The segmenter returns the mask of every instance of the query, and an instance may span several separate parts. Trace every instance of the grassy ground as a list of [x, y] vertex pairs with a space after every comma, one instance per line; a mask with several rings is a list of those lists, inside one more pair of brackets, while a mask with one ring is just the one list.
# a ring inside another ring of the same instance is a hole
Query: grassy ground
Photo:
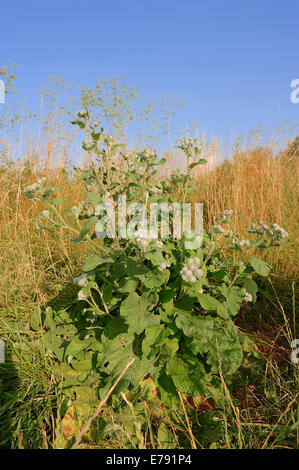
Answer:
[[[123, 396], [119, 410], [114, 411], [108, 406], [104, 407], [100, 419], [95, 421], [86, 437], [83, 445], [92, 448], [129, 448], [197, 447], [246, 448], [299, 447], [299, 369], [290, 362], [290, 343], [293, 338], [299, 338], [298, 323], [298, 306], [296, 315], [296, 294], [298, 273], [298, 198], [299, 146], [292, 146], [274, 160], [269, 149], [263, 148], [235, 154], [232, 159], [204, 175], [198, 175], [198, 192], [196, 199], [204, 202], [205, 224], [212, 224], [212, 216], [224, 209], [233, 209], [239, 216], [235, 218], [235, 227], [244, 232], [250, 222], [262, 219], [265, 223], [276, 222], [290, 233], [291, 241], [288, 246], [270, 250], [263, 258], [273, 266], [272, 278], [263, 285], [257, 304], [242, 311], [237, 323], [244, 336], [245, 357], [241, 369], [226, 383], [222, 380], [222, 391], [216, 401], [207, 399], [196, 402], [182, 398], [181, 409], [176, 411], [164, 409], [149, 380], [145, 381], [139, 395]], [[75, 309], [79, 306], [70, 280], [79, 272], [84, 255], [85, 246], [73, 244], [63, 232], [39, 232], [35, 227], [35, 220], [41, 208], [37, 202], [30, 203], [22, 196], [22, 187], [45, 175], [70, 207], [82, 199], [85, 190], [77, 179], [70, 180], [65, 170], [34, 169], [29, 164], [20, 168], [3, 164], [0, 169], [0, 335], [7, 347], [7, 362], [0, 366], [0, 447], [27, 448], [65, 447], [76, 426], [81, 426], [72, 419], [74, 410], [69, 407], [52, 373], [53, 363], [42, 348], [36, 346], [42, 338], [42, 331], [33, 332], [28, 328], [32, 313], [50, 304], [56, 309]]]

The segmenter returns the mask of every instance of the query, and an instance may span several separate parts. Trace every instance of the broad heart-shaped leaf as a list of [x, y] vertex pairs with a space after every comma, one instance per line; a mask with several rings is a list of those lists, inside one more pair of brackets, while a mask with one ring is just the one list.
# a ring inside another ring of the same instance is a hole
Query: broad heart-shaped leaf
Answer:
[[141, 280], [144, 276], [144, 275], [151, 271], [144, 265], [139, 263], [135, 260], [131, 258], [124, 260], [124, 267], [125, 265], [127, 275], [131, 277], [137, 277]]
[[198, 296], [198, 300], [203, 309], [209, 311], [217, 311], [217, 310], [222, 304], [218, 300], [211, 296], [207, 294], [199, 294]]
[[170, 271], [166, 269], [167, 270], [159, 271], [150, 271], [144, 280], [144, 285], [149, 289], [154, 289], [159, 287], [167, 283], [170, 275]]
[[110, 305], [111, 303], [112, 298], [113, 294], [113, 286], [110, 284], [108, 284], [104, 283], [102, 287], [103, 298], [106, 304]]
[[74, 403], [74, 407], [76, 411], [76, 414], [83, 418], [84, 417], [87, 419], [90, 415], [93, 408], [97, 405], [98, 401], [97, 391], [90, 386], [84, 385], [76, 386], [71, 387], [71, 390], [76, 397], [76, 401]]
[[255, 257], [249, 259], [249, 262], [252, 267], [256, 273], [260, 274], [260, 275], [265, 277], [268, 276], [269, 273], [271, 268], [267, 263], [257, 258], [253, 258]]
[[160, 349], [159, 356], [159, 363], [163, 365], [164, 364], [179, 350], [179, 339], [176, 337], [170, 337], [166, 339], [164, 343]]
[[142, 343], [142, 350], [144, 355], [149, 358], [158, 356], [159, 360], [159, 363], [162, 364], [169, 360], [172, 355], [176, 353], [179, 348], [179, 343], [177, 338], [173, 337], [168, 337], [173, 333], [170, 329], [165, 327], [161, 325], [151, 326], [145, 330], [145, 337]]
[[169, 303], [175, 296], [177, 292], [176, 289], [172, 289], [171, 287], [167, 287], [167, 286], [162, 290], [160, 291], [159, 295], [159, 299], [163, 306], [164, 303]]
[[61, 310], [57, 312], [56, 311], [54, 315], [48, 307], [45, 313], [45, 318], [43, 322], [43, 325], [45, 329], [49, 328], [55, 330], [56, 336], [72, 337], [78, 332], [78, 328], [75, 326], [73, 321], [69, 313], [65, 310]]
[[146, 253], [145, 252], [144, 258], [149, 260], [153, 263], [152, 264], [156, 266], [165, 261], [163, 254], [161, 250], [156, 248], [154, 248], [152, 249]]
[[159, 374], [160, 368], [155, 365], [156, 359], [154, 358], [147, 359], [143, 357], [141, 358], [135, 356], [135, 360], [132, 366], [128, 370], [125, 376], [125, 379], [130, 381], [134, 385], [138, 385], [142, 379], [143, 380], [149, 373], [151, 377], [156, 378]]
[[66, 357], [70, 355], [78, 359], [84, 358], [86, 349], [92, 344], [92, 338], [83, 340], [80, 340], [76, 335], [67, 346], [65, 350], [65, 355]]
[[158, 440], [160, 444], [160, 448], [163, 449], [173, 449], [177, 447], [177, 440], [175, 436], [171, 431], [166, 425], [166, 424], [162, 422], [159, 427], [158, 434]]
[[128, 332], [128, 326], [125, 322], [124, 318], [120, 317], [112, 317], [108, 319], [107, 320], [104, 330], [104, 336], [109, 339], [113, 339], [120, 335], [125, 334]]
[[243, 298], [243, 289], [239, 287], [235, 286], [233, 286], [229, 289], [226, 301], [226, 305], [228, 310], [230, 314], [234, 316], [237, 315], [240, 309]]
[[55, 332], [53, 330], [49, 330], [46, 334], [43, 335], [44, 343], [47, 349], [48, 349], [54, 353], [57, 358], [61, 361], [62, 361], [64, 355], [65, 339], [62, 339], [56, 336]]
[[102, 264], [109, 263], [114, 263], [115, 261], [112, 257], [106, 256], [102, 256], [95, 254], [91, 254], [87, 256], [83, 265], [83, 271], [86, 272], [90, 271], [94, 269], [98, 266]]
[[98, 221], [98, 217], [96, 216], [91, 216], [87, 221], [82, 228], [80, 233], [79, 238], [84, 238], [84, 237], [97, 222]]
[[200, 159], [199, 161], [192, 163], [189, 165], [189, 169], [192, 169], [198, 165], [202, 165], [207, 163], [207, 160], [205, 159]]
[[101, 202], [101, 197], [98, 193], [94, 192], [87, 192], [86, 195], [86, 197], [91, 204], [95, 206]]
[[41, 323], [43, 323], [44, 316], [45, 316], [44, 312], [40, 312], [42, 311], [38, 308], [31, 313], [30, 320], [30, 326], [32, 330], [37, 331], [41, 329], [42, 327]]
[[168, 362], [166, 368], [167, 375], [170, 375], [177, 389], [183, 393], [190, 396], [203, 395], [205, 394], [206, 384], [206, 372], [203, 363], [194, 355], [185, 353], [181, 354], [176, 353]]
[[200, 353], [203, 354], [208, 351], [208, 346], [211, 339], [213, 335], [213, 318], [209, 316], [194, 316], [189, 313], [180, 311], [182, 312], [178, 312], [176, 319], [176, 324], [179, 328], [183, 330], [185, 336], [187, 336], [184, 341], [186, 347], [194, 354]]
[[78, 379], [80, 375], [80, 372], [76, 371], [71, 367], [63, 363], [57, 364], [59, 363], [55, 364], [52, 371], [55, 378], [59, 380], [62, 380], [63, 382], [64, 387], [66, 387], [79, 384], [79, 380]]
[[160, 321], [160, 317], [150, 312], [152, 305], [149, 298], [144, 293], [141, 297], [136, 293], [132, 293], [121, 303], [120, 310], [120, 315], [124, 317], [126, 322], [129, 326], [130, 331], [139, 334], [143, 332], [145, 328], [150, 326], [157, 325]]
[[163, 370], [159, 377], [157, 381], [157, 386], [158, 386], [160, 390], [161, 398], [162, 402], [171, 409], [175, 409], [179, 408], [180, 404], [180, 400], [174, 383], [171, 377], [165, 373], [165, 372], [164, 368]]
[[155, 359], [151, 358], [150, 360], [143, 357], [141, 358], [134, 356], [133, 349], [133, 344], [134, 336], [130, 333], [123, 333], [110, 340], [103, 335], [102, 338], [103, 352], [100, 356], [99, 364], [101, 371], [107, 375], [104, 381], [105, 383], [100, 388], [99, 393], [101, 398], [103, 398], [124, 369], [130, 360], [134, 357], [134, 362], [127, 371], [124, 377], [113, 393], [118, 394], [123, 390], [127, 389], [130, 383], [134, 385], [138, 384], [148, 373], [153, 377], [157, 377], [159, 373], [159, 369], [154, 365]]
[[243, 354], [242, 348], [239, 339], [239, 334], [234, 324], [230, 321], [225, 324], [214, 325], [214, 333], [212, 338], [209, 343], [208, 363], [211, 364], [213, 373], [219, 371], [220, 362], [222, 372], [226, 374], [232, 374], [239, 368], [242, 362]]
[[245, 278], [243, 282], [243, 285], [246, 291], [252, 295], [252, 301], [255, 302], [257, 297], [256, 296], [258, 289], [258, 287], [255, 281], [251, 280], [252, 279]]
[[172, 299], [171, 301], [162, 303], [161, 307], [159, 309], [159, 313], [163, 322], [168, 323], [169, 323], [173, 322], [175, 310], [174, 307]]
[[[126, 365], [133, 356], [132, 343], [134, 339], [134, 336], [125, 332], [120, 333], [111, 339], [107, 336], [104, 328], [104, 332], [101, 338], [102, 350], [102, 354], [100, 354], [98, 362], [102, 372], [103, 372], [109, 375], [112, 374], [120, 374]], [[108, 334], [111, 336], [111, 333]]]
[[192, 314], [181, 310], [176, 310], [176, 317], [175, 322], [178, 328], [182, 329], [185, 335], [189, 337], [195, 337], [202, 336], [207, 339], [211, 337], [213, 333], [213, 319], [209, 316], [200, 316], [190, 315]]
[[146, 328], [145, 333], [145, 338], [143, 339], [142, 346], [142, 350], [146, 357], [151, 356], [152, 351], [152, 349], [154, 354], [158, 352], [158, 347], [164, 343], [165, 339], [167, 336], [167, 331], [163, 326], [159, 325], [157, 325]]
[[[99, 355], [98, 364], [102, 372], [108, 374], [109, 378], [107, 378], [106, 385], [109, 388], [113, 383], [113, 379], [117, 377], [120, 374], [127, 364], [133, 357], [133, 347], [134, 335], [130, 332], [128, 332], [128, 325], [126, 325], [124, 319], [120, 317], [114, 317], [108, 319], [101, 338], [101, 343], [102, 351]], [[134, 368], [140, 369], [140, 359], [135, 358]], [[126, 375], [126, 382], [130, 377]]]
[[71, 366], [72, 366], [74, 370], [85, 373], [89, 373], [92, 370], [93, 366], [93, 352], [89, 350], [81, 359], [77, 359], [73, 358], [71, 361]]
[[194, 296], [188, 294], [184, 294], [180, 300], [175, 303], [175, 308], [177, 308], [179, 310], [183, 310], [187, 312], [189, 312], [193, 310], [195, 302], [196, 302], [197, 298]]
[[187, 240], [185, 239], [183, 243], [186, 250], [196, 250], [202, 247], [202, 242], [198, 239], [191, 240]]
[[138, 279], [130, 278], [125, 278], [127, 277], [120, 279], [118, 291], [122, 293], [132, 293], [136, 291], [138, 284], [139, 280]]

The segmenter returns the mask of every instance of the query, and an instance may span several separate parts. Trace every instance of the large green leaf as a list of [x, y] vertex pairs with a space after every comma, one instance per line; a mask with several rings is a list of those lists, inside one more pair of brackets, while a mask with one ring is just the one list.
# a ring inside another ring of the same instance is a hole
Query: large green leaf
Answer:
[[106, 324], [104, 330], [104, 336], [109, 339], [113, 339], [119, 335], [128, 333], [128, 326], [125, 322], [124, 318], [120, 317], [112, 317], [108, 319], [107, 318]]
[[239, 287], [235, 286], [232, 286], [228, 292], [227, 298], [226, 301], [226, 305], [230, 314], [234, 316], [237, 315], [240, 309], [243, 298], [243, 289]]
[[158, 432], [158, 440], [160, 444], [160, 448], [163, 449], [172, 449], [176, 448], [178, 444], [175, 435], [166, 425], [166, 424], [162, 422], [159, 427]]
[[163, 344], [167, 336], [166, 329], [160, 325], [157, 325], [146, 328], [145, 333], [145, 338], [143, 339], [142, 346], [142, 350], [145, 355], [147, 357], [151, 355], [153, 350], [155, 354], [156, 353], [159, 346]]
[[271, 268], [267, 263], [257, 258], [253, 258], [255, 257], [249, 259], [249, 262], [255, 272], [262, 276], [266, 277], [269, 273]]
[[55, 364], [52, 370], [54, 377], [58, 380], [64, 381], [63, 382], [64, 387], [69, 386], [76, 385], [80, 384], [78, 379], [80, 375], [80, 372], [76, 371], [71, 367], [63, 363], [57, 364], [59, 363]]
[[204, 395], [206, 387], [206, 372], [203, 363], [194, 355], [183, 353], [185, 354], [176, 354], [171, 358], [167, 364], [166, 369], [167, 374], [171, 376], [177, 389], [183, 393], [190, 396], [199, 395]]
[[161, 263], [165, 261], [162, 251], [159, 249], [152, 249], [146, 253], [145, 252], [144, 258], [151, 261], [153, 265], [157, 266]]
[[96, 192], [87, 192], [86, 195], [86, 197], [91, 204], [95, 206], [101, 202], [101, 196]]
[[71, 365], [76, 371], [84, 373], [88, 373], [92, 370], [93, 366], [93, 355], [92, 351], [87, 352], [82, 359], [74, 359], [74, 357], [71, 361]]
[[207, 310], [208, 311], [217, 311], [218, 308], [222, 305], [218, 300], [211, 296], [207, 294], [199, 294], [198, 297], [199, 302], [203, 309]]
[[160, 321], [160, 317], [150, 312], [152, 305], [149, 298], [144, 294], [140, 296], [136, 293], [132, 293], [121, 303], [120, 310], [120, 314], [124, 317], [127, 324], [129, 325], [130, 331], [139, 334], [143, 332], [145, 328], [153, 325], [157, 325]]
[[178, 328], [182, 329], [185, 335], [189, 337], [202, 337], [207, 339], [211, 337], [213, 333], [213, 319], [209, 316], [196, 316], [184, 311], [177, 310], [177, 314], [175, 322]]
[[151, 271], [144, 265], [139, 263], [133, 259], [129, 258], [131, 259], [128, 259], [124, 262], [126, 266], [126, 272], [128, 276], [133, 277], [137, 277], [141, 280], [144, 276], [146, 274]]
[[159, 295], [159, 299], [162, 304], [170, 302], [175, 296], [176, 294], [176, 290], [170, 287], [166, 286], [165, 288], [160, 291]]
[[62, 361], [64, 354], [64, 349], [65, 339], [57, 337], [57, 336], [53, 330], [49, 330], [46, 334], [43, 335], [43, 339], [44, 341], [45, 347], [54, 353], [57, 358], [61, 361]]
[[182, 329], [184, 334], [187, 338], [185, 338], [184, 343], [193, 354], [199, 353], [204, 354], [208, 349], [209, 342], [213, 335], [213, 318], [209, 316], [195, 316], [185, 312], [178, 312], [176, 319], [176, 324], [178, 328]]
[[122, 293], [132, 293], [136, 291], [138, 284], [139, 280], [138, 279], [130, 278], [124, 278], [120, 280], [118, 291]]
[[102, 256], [95, 254], [91, 254], [87, 256], [83, 265], [83, 271], [86, 272], [90, 271], [94, 269], [98, 266], [107, 263], [114, 263], [115, 260], [111, 257], [107, 256]]
[[223, 373], [230, 374], [234, 373], [240, 366], [242, 362], [243, 354], [242, 348], [238, 336], [238, 332], [235, 326], [232, 322], [227, 322], [229, 323], [216, 326], [214, 324], [214, 333], [212, 338], [209, 343], [208, 363], [212, 365], [212, 371], [218, 372], [221, 363], [221, 369]]
[[170, 409], [175, 409], [179, 407], [180, 405], [180, 400], [178, 395], [177, 390], [171, 377], [171, 376], [168, 375], [163, 371], [159, 377], [157, 382], [157, 386], [158, 386], [160, 390], [161, 398], [162, 402], [166, 404]]
[[126, 365], [133, 356], [132, 344], [134, 339], [133, 335], [127, 333], [123, 333], [119, 334], [112, 339], [107, 338], [104, 330], [101, 341], [102, 342], [103, 352], [99, 356], [98, 363], [103, 373], [114, 376], [120, 374]]
[[251, 280], [252, 279], [245, 278], [243, 282], [243, 285], [246, 291], [252, 295], [252, 301], [255, 302], [256, 302], [258, 287], [255, 281]]
[[170, 271], [166, 269], [167, 270], [160, 271], [158, 272], [154, 271], [150, 271], [146, 277], [144, 281], [144, 285], [148, 288], [150, 289], [154, 289], [160, 287], [168, 282]]
[[198, 165], [202, 165], [207, 163], [207, 160], [205, 159], [200, 159], [199, 161], [191, 163], [189, 166], [189, 169], [192, 169]]
[[84, 357], [84, 351], [88, 348], [92, 341], [92, 339], [87, 338], [89, 339], [80, 340], [76, 335], [67, 346], [65, 350], [65, 356], [72, 356], [76, 358], [80, 358]]
[[164, 363], [169, 360], [172, 355], [174, 355], [179, 348], [179, 340], [175, 337], [169, 337], [173, 332], [168, 328], [166, 328], [160, 325], [155, 326], [151, 326], [145, 330], [145, 337], [142, 343], [142, 348], [143, 354], [147, 357], [157, 357], [160, 363]]
[[166, 338], [164, 343], [160, 349], [159, 356], [159, 361], [161, 364], [165, 364], [179, 349], [179, 339], [176, 337], [169, 337], [167, 338]]
[[171, 301], [163, 303], [161, 307], [160, 306], [159, 311], [162, 321], [166, 323], [170, 323], [173, 322], [174, 316], [176, 310], [174, 307], [172, 299]]
[[98, 217], [96, 216], [91, 216], [87, 221], [85, 224], [82, 228], [80, 233], [79, 238], [84, 238], [84, 237], [97, 222], [98, 221]]

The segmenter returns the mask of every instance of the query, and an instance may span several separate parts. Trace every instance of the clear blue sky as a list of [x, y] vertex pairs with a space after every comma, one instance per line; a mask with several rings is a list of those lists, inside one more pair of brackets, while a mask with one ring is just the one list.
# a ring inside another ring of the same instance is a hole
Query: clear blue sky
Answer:
[[292, 104], [290, 100], [290, 81], [299, 77], [299, 4], [297, 0], [280, 1], [274, 0], [219, 0], [215, 1], [187, 0], [182, 1], [172, 0], [112, 0], [108, 1], [96, 0], [13, 0], [9, 2], [1, 1], [1, 23], [0, 66], [10, 61], [18, 63], [18, 88], [21, 98], [26, 96], [29, 103], [36, 104], [35, 94], [47, 80], [50, 74], [59, 74], [69, 82], [93, 84], [96, 78], [108, 75], [121, 75], [126, 83], [136, 87], [148, 98], [156, 98], [162, 95], [179, 94], [186, 96], [189, 105], [176, 116], [173, 130], [183, 129], [186, 122], [197, 121], [201, 127], [221, 137], [230, 136], [232, 132], [242, 132], [261, 124], [271, 128], [286, 120], [298, 122], [299, 104]]

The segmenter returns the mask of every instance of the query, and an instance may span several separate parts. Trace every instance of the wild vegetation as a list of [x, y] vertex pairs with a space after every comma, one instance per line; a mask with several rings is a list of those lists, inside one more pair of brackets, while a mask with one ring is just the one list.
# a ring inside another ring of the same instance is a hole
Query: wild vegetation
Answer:
[[[99, 81], [96, 89], [82, 88], [82, 109], [72, 123], [83, 135], [84, 162], [74, 168], [67, 156], [76, 132], [65, 135], [64, 120], [74, 113], [70, 101], [65, 111], [52, 94], [44, 90], [44, 98], [56, 103], [40, 126], [36, 143], [20, 141], [21, 155], [11, 142], [6, 131], [2, 142], [0, 176], [1, 184], [0, 212], [1, 222], [0, 335], [6, 346], [6, 362], [0, 365], [0, 446], [18, 448], [57, 448], [76, 447], [99, 448], [294, 448], [299, 446], [298, 368], [290, 359], [292, 339], [299, 338], [296, 317], [296, 294], [298, 274], [298, 175], [299, 147], [298, 136], [274, 154], [270, 142], [246, 147], [234, 146], [230, 158], [206, 168], [211, 150], [200, 138], [182, 137], [162, 157], [152, 150], [155, 140], [149, 134], [145, 151], [141, 141], [128, 152], [127, 124], [137, 116], [117, 93], [117, 82], [111, 80], [112, 92], [102, 91], [107, 82]], [[146, 238], [139, 231], [133, 239], [100, 239], [95, 234], [100, 231], [98, 206], [104, 199], [114, 206], [120, 194], [126, 194], [129, 202], [153, 203], [194, 201], [203, 203], [204, 229], [203, 245], [199, 244], [192, 233], [185, 233], [182, 240]], [[175, 108], [166, 97], [162, 103], [168, 110], [167, 131]], [[130, 101], [134, 92], [121, 86], [121, 95]], [[11, 129], [21, 114], [16, 114], [14, 120], [2, 123], [5, 129]], [[109, 133], [100, 127], [104, 121]], [[55, 84], [61, 90], [61, 80]]]

